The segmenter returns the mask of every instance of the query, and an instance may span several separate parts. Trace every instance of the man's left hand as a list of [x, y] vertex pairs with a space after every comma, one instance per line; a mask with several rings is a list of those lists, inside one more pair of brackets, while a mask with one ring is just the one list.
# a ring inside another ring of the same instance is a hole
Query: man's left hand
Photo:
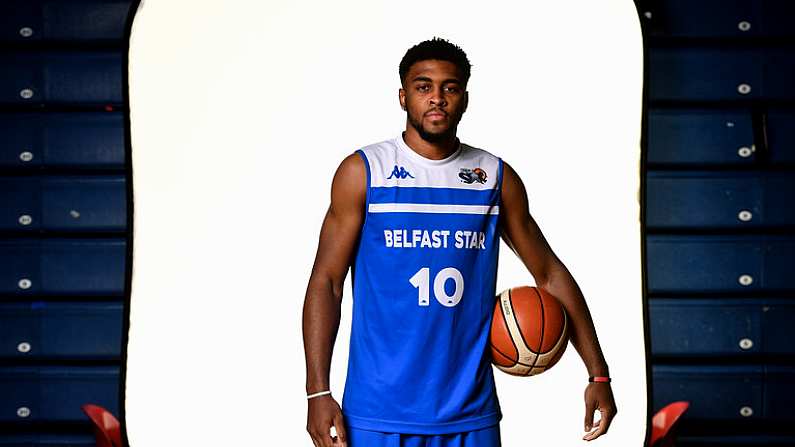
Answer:
[[[583, 439], [589, 441], [593, 440], [606, 433], [612, 420], [617, 413], [617, 409], [609, 382], [594, 382], [587, 385], [585, 392], [585, 403], [586, 407], [585, 422], [585, 431], [594, 430], [584, 436]], [[601, 419], [593, 423], [594, 412], [598, 409], [601, 415]]]

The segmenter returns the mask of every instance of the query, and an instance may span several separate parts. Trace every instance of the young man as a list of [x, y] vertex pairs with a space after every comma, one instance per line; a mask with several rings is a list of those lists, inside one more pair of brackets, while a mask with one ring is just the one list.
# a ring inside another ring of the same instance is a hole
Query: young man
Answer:
[[[524, 262], [538, 285], [560, 299], [572, 322], [570, 339], [596, 382], [588, 383], [585, 390], [586, 415], [584, 439], [593, 440], [606, 432], [616, 411], [605, 362], [585, 300], [573, 277], [552, 251], [528, 210], [527, 196], [521, 179], [508, 164], [486, 151], [462, 143], [456, 136], [457, 126], [468, 104], [467, 84], [471, 66], [463, 50], [445, 40], [433, 38], [409, 49], [400, 64], [399, 102], [407, 114], [406, 130], [397, 137], [364, 147], [343, 159], [332, 181], [331, 202], [322, 226], [317, 253], [304, 302], [303, 327], [307, 369], [308, 431], [315, 446], [383, 447], [388, 446], [499, 446], [501, 413], [495, 389], [488, 345], [495, 295], [499, 235]], [[342, 409], [329, 392], [329, 369], [340, 316], [343, 283], [350, 265], [352, 272], [354, 302], [348, 367]], [[600, 410], [602, 419], [593, 424], [594, 410]], [[338, 437], [329, 435], [333, 425]]]

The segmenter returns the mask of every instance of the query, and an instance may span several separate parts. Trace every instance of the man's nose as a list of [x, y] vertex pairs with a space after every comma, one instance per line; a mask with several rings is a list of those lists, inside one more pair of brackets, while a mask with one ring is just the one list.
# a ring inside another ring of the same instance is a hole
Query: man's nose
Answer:
[[439, 106], [443, 106], [447, 104], [446, 100], [443, 95], [442, 92], [442, 88], [435, 90], [434, 89], [434, 93], [431, 97], [431, 101], [433, 104], [437, 104]]
[[443, 97], [439, 96], [435, 96], [435, 97], [431, 99], [431, 102], [439, 107], [443, 107], [447, 105], [446, 101]]

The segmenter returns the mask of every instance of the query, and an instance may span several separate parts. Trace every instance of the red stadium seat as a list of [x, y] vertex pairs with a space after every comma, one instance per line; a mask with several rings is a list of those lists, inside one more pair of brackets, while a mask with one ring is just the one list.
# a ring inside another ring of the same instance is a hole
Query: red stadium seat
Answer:
[[117, 419], [108, 411], [101, 406], [90, 404], [81, 405], [82, 410], [86, 413], [93, 423], [97, 447], [123, 447], [121, 437], [120, 425]]
[[669, 447], [673, 446], [673, 436], [667, 436], [672, 433], [672, 429], [679, 418], [685, 412], [689, 406], [689, 402], [683, 401], [679, 401], [669, 404], [660, 410], [652, 417], [652, 430], [650, 446]]

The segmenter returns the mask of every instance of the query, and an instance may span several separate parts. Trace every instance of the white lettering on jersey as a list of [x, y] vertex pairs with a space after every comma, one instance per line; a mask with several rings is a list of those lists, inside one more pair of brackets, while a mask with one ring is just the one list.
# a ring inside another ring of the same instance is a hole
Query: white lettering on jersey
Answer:
[[[451, 232], [450, 230], [394, 229], [384, 230], [384, 239], [385, 247], [390, 248], [448, 248], [448, 238]], [[454, 234], [455, 240], [454, 247], [460, 249], [478, 249], [485, 250], [485, 240], [486, 236], [484, 232], [465, 230], [457, 230]]]

